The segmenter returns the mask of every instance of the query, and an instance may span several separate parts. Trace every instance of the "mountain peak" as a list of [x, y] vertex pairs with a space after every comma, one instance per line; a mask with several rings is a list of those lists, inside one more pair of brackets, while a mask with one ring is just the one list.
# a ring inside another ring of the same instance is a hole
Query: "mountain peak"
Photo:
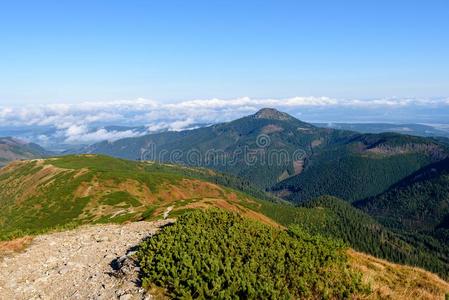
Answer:
[[282, 120], [289, 120], [293, 118], [293, 117], [286, 113], [282, 112], [279, 111], [273, 108], [263, 108], [258, 111], [258, 112], [254, 114], [254, 117], [258, 119], [263, 119]]

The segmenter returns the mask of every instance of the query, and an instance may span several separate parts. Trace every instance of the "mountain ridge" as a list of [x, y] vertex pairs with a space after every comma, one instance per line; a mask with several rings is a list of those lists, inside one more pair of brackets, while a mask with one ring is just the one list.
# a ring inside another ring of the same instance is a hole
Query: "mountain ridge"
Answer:
[[16, 160], [25, 159], [38, 158], [50, 155], [52, 153], [46, 150], [40, 146], [36, 144], [27, 142], [22, 140], [11, 137], [0, 137], [0, 167], [12, 161]]
[[[191, 130], [175, 132], [167, 132], [109, 142], [96, 143], [77, 152], [103, 154], [133, 160], [151, 160], [207, 167], [247, 179], [263, 189], [273, 190], [277, 195], [296, 202], [306, 201], [312, 197], [329, 194], [351, 201], [359, 200], [379, 194], [395, 183], [426, 165], [444, 158], [449, 154], [448, 147], [433, 139], [391, 133], [375, 134], [363, 134], [349, 131], [326, 128], [319, 128], [271, 108], [264, 108], [252, 115], [229, 122]], [[353, 182], [334, 180], [347, 172], [351, 176], [357, 175]], [[371, 185], [367, 180], [363, 181], [360, 177], [372, 178], [375, 184]], [[367, 192], [363, 192], [360, 184], [368, 184]], [[380, 180], [385, 172], [395, 175]], [[314, 178], [322, 178], [323, 184], [317, 185]], [[352, 194], [345, 193], [348, 184]], [[337, 170], [334, 174], [325, 170]], [[328, 188], [326, 183], [335, 183]]]
[[251, 193], [251, 187], [232, 178], [203, 169], [196, 169], [180, 166], [128, 161], [98, 155], [81, 155], [13, 162], [0, 170], [0, 240], [28, 234], [35, 234], [52, 228], [77, 226], [88, 223], [121, 223], [127, 221], [135, 221], [165, 216], [167, 212], [171, 215], [179, 214], [186, 210], [216, 206], [235, 211], [267, 223], [276, 223], [256, 211], [250, 209], [253, 197], [230, 186], [238, 186]]

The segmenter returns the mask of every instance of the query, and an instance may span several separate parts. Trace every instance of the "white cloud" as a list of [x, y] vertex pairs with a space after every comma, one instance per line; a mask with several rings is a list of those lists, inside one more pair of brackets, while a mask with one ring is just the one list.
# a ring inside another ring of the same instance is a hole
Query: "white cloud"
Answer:
[[70, 143], [89, 143], [101, 141], [113, 141], [124, 138], [131, 137], [135, 137], [143, 135], [144, 133], [132, 130], [118, 131], [109, 131], [103, 128], [97, 130], [89, 132], [69, 132], [69, 129], [66, 133], [66, 137], [65, 142]]
[[115, 140], [120, 138], [138, 136], [148, 132], [134, 129], [108, 130], [102, 127], [109, 125], [144, 126], [150, 131], [169, 130], [180, 130], [194, 127], [197, 123], [209, 124], [227, 121], [250, 114], [263, 107], [273, 107], [290, 113], [294, 115], [311, 116], [310, 112], [324, 111], [328, 114], [345, 111], [349, 109], [356, 110], [372, 111], [376, 115], [385, 115], [387, 111], [401, 109], [413, 109], [418, 110], [431, 107], [449, 109], [449, 98], [396, 98], [364, 99], [341, 99], [326, 97], [297, 97], [278, 99], [257, 99], [246, 97], [231, 99], [199, 99], [183, 101], [175, 103], [165, 103], [144, 99], [103, 102], [84, 102], [68, 104], [32, 105], [20, 107], [0, 107], [0, 127], [21, 126], [46, 126], [56, 128], [51, 137], [47, 134], [38, 139], [45, 140], [57, 138], [67, 143], [91, 143], [103, 140]]

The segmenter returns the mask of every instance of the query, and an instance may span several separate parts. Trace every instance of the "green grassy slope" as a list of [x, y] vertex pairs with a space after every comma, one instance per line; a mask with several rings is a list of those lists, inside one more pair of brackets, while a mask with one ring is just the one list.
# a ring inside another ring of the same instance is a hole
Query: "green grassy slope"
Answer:
[[[245, 213], [248, 209], [244, 207], [245, 202], [253, 202], [252, 196], [215, 183], [226, 183], [256, 195], [260, 193], [234, 178], [218, 174], [208, 170], [150, 163], [141, 163], [94, 155], [85, 155], [81, 156], [70, 156], [40, 160], [14, 162], [0, 170], [0, 240], [22, 235], [42, 232], [55, 228], [89, 223], [120, 222], [159, 217], [170, 207], [174, 208], [171, 214], [178, 214], [186, 209], [219, 205]], [[261, 215], [262, 221], [269, 221]]]

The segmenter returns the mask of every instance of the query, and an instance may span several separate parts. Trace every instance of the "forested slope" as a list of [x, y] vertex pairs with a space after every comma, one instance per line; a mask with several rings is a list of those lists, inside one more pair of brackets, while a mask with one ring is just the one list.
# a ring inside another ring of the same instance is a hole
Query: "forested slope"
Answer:
[[319, 234], [330, 237], [340, 239], [348, 243], [352, 248], [393, 262], [418, 266], [439, 274], [445, 278], [449, 278], [449, 247], [438, 239], [425, 235], [419, 235], [406, 232], [393, 231], [379, 223], [372, 217], [343, 200], [328, 196], [322, 196], [299, 206], [279, 204], [263, 201], [261, 211], [269, 217], [286, 226], [296, 224], [314, 234]]

